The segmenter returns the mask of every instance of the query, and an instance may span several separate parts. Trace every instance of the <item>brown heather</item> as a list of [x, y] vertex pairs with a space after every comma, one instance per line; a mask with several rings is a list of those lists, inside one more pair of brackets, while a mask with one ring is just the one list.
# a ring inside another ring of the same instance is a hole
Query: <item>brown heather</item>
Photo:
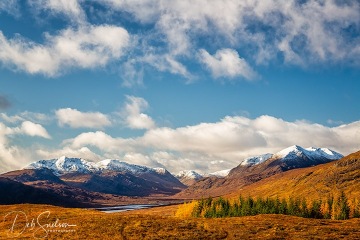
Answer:
[[[315, 239], [336, 239], [340, 238], [349, 239], [359, 239], [360, 233], [360, 219], [353, 219], [340, 221], [330, 220], [308, 219], [297, 217], [281, 215], [261, 215], [246, 217], [223, 218], [219, 219], [191, 218], [183, 218], [174, 216], [177, 206], [171, 206], [131, 212], [107, 214], [91, 210], [68, 208], [63, 208], [45, 205], [41, 205], [19, 204], [19, 205], [0, 206], [0, 216], [4, 216], [11, 211], [23, 211], [28, 214], [29, 220], [45, 210], [49, 210], [52, 213], [50, 218], [53, 222], [57, 217], [60, 221], [78, 225], [75, 232], [65, 233], [50, 233], [46, 239], [100, 239], [104, 240], [117, 239], [217, 239]], [[11, 223], [0, 221], [0, 239], [7, 239], [7, 229], [11, 228]], [[29, 230], [25, 230], [17, 239], [33, 239], [33, 231]], [[19, 220], [18, 224], [23, 224], [24, 220]]]

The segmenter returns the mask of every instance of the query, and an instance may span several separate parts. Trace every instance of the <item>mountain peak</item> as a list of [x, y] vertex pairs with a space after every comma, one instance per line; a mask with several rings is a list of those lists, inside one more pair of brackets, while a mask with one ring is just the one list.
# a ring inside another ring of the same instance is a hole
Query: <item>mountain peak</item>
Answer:
[[293, 145], [280, 151], [273, 155], [280, 158], [284, 158], [291, 155], [301, 156], [304, 152], [306, 150], [302, 147], [297, 145]]
[[95, 163], [87, 161], [83, 159], [79, 158], [72, 158], [64, 156], [61, 157], [57, 159], [45, 160], [40, 160], [36, 162], [30, 164], [30, 165], [24, 168], [29, 169], [34, 169], [47, 168], [53, 171], [55, 175], [60, 175], [64, 173], [74, 172], [87, 173], [95, 171], [96, 169]]
[[279, 158], [283, 161], [287, 161], [292, 160], [299, 158], [306, 158], [310, 160], [320, 159], [335, 160], [339, 159], [343, 157], [341, 154], [331, 150], [327, 148], [320, 148], [314, 147], [304, 148], [300, 146], [296, 145], [293, 145], [274, 154], [274, 157]]

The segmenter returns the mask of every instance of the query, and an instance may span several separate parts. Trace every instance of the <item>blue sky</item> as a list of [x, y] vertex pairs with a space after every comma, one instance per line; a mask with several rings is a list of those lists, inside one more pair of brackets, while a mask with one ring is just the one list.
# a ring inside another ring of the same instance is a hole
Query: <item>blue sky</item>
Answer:
[[182, 1], [50, 0], [22, 1], [10, 0], [0, 2], [0, 172], [23, 167], [34, 160], [56, 158], [64, 155], [96, 161], [107, 158], [116, 158], [132, 163], [156, 167], [162, 166], [175, 173], [181, 170], [195, 170], [206, 173], [234, 167], [246, 157], [269, 152], [273, 153], [294, 144], [330, 148], [345, 154], [359, 150], [360, 134], [360, 61], [360, 5], [358, 1], [256, 1]]

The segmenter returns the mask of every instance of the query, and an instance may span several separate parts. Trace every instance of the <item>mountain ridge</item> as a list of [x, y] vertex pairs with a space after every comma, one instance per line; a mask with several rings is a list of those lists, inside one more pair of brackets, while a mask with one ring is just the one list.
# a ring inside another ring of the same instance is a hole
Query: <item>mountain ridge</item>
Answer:
[[350, 154], [338, 160], [323, 164], [306, 168], [295, 169], [272, 176], [241, 188], [227, 196], [237, 197], [239, 194], [248, 195], [256, 197], [275, 197], [286, 198], [291, 196], [294, 197], [304, 197], [314, 199], [320, 199], [330, 196], [335, 196], [343, 190], [349, 198], [354, 198], [360, 196], [360, 151]]
[[242, 187], [272, 176], [292, 169], [308, 167], [333, 161], [343, 156], [336, 152], [326, 148], [317, 148], [311, 147], [306, 149], [296, 145], [284, 149], [274, 154], [264, 154], [250, 158], [245, 159], [236, 167], [230, 170], [229, 174], [224, 178], [218, 178], [210, 177], [202, 179], [176, 195], [176, 197], [191, 198], [197, 198], [211, 196], [220, 196], [237, 190]]
[[184, 185], [164, 168], [152, 168], [128, 163], [117, 160], [108, 159], [95, 163], [79, 158], [70, 158], [64, 156], [56, 159], [40, 160], [32, 163], [23, 169], [2, 174], [1, 176], [29, 185], [42, 188], [51, 188], [64, 189], [64, 191], [77, 192], [81, 193], [88, 192], [92, 195], [92, 193], [112, 194], [120, 196], [146, 197], [155, 195], [160, 196], [170, 196], [184, 189]]
[[120, 171], [129, 172], [133, 174], [138, 174], [146, 172], [155, 172], [159, 174], [164, 174], [168, 171], [164, 168], [152, 168], [144, 166], [132, 164], [122, 161], [114, 159], [107, 159], [100, 161], [96, 163], [80, 158], [74, 158], [63, 156], [57, 159], [43, 160], [39, 160], [32, 163], [25, 167], [24, 169], [30, 169], [47, 168], [53, 171], [55, 175], [60, 175], [73, 172], [86, 173], [97, 173], [103, 171]]

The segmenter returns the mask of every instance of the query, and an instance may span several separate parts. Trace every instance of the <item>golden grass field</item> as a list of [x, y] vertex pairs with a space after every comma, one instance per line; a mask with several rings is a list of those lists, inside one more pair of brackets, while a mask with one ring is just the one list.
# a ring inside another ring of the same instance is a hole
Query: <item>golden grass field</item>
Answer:
[[[0, 225], [0, 239], [34, 239], [34, 235], [46, 239], [99, 239], [103, 240], [112, 239], [227, 239], [360, 239], [360, 219], [352, 219], [343, 221], [310, 219], [281, 215], [261, 215], [246, 217], [209, 219], [201, 218], [183, 218], [175, 217], [175, 213], [178, 207], [177, 205], [119, 213], [104, 213], [94, 210], [54, 207], [56, 206], [42, 205], [21, 204], [17, 205], [0, 205], [0, 214], [2, 218]], [[45, 224], [53, 223], [58, 219], [57, 226], [52, 228], [46, 228]], [[56, 230], [65, 230], [69, 232], [46, 232], [51, 229]], [[77, 227], [58, 227], [68, 223]], [[25, 213], [27, 217], [28, 226], [25, 228]], [[35, 222], [40, 214], [39, 225]], [[49, 211], [49, 218], [46, 217], [45, 211]], [[33, 218], [35, 225], [30, 225]], [[17, 212], [18, 218], [14, 220]], [[13, 227], [13, 232], [8, 231]], [[19, 234], [18, 238], [13, 236]]]

